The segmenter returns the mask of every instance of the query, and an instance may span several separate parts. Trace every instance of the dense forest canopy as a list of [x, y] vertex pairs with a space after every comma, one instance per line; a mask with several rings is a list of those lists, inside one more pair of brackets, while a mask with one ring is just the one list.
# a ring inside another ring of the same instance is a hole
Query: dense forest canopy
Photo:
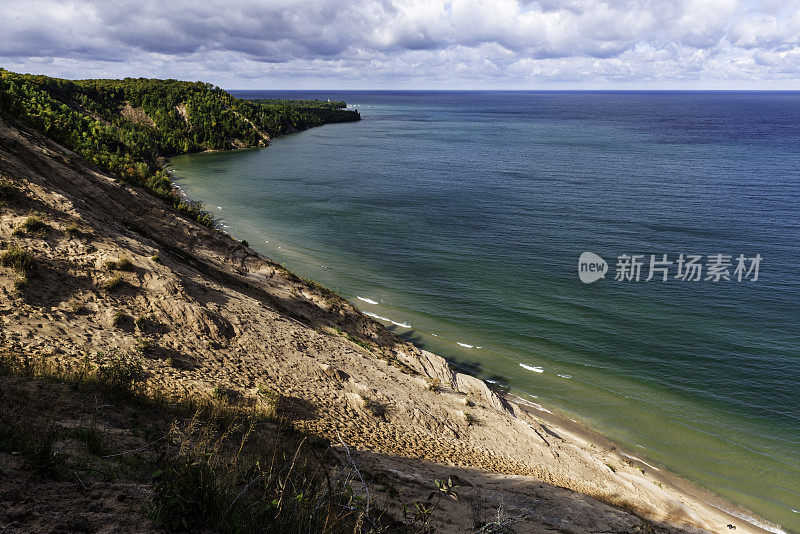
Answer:
[[138, 78], [82, 80], [67, 80], [38, 75], [18, 74], [0, 68], [0, 111], [36, 129], [100, 167], [171, 202], [176, 208], [206, 224], [213, 224], [210, 216], [197, 206], [183, 200], [175, 191], [164, 169], [162, 158], [189, 152], [261, 146], [266, 145], [272, 137], [328, 123], [360, 120], [358, 111], [344, 109], [346, 103], [315, 100], [242, 100], [209, 83]]

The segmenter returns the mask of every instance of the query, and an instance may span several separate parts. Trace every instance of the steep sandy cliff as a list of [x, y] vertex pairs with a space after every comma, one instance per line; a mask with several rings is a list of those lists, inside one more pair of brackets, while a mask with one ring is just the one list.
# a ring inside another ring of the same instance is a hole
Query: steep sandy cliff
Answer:
[[[228, 236], [183, 218], [161, 201], [88, 166], [75, 155], [44, 138], [0, 118], [0, 171], [15, 189], [0, 210], [0, 237], [6, 249], [12, 245], [31, 253], [35, 265], [26, 278], [11, 268], [0, 268], [0, 321], [6, 346], [63, 366], [77, 366], [86, 357], [100, 362], [126, 354], [141, 361], [153, 387], [183, 395], [207, 395], [224, 389], [244, 398], [256, 396], [260, 386], [285, 397], [296, 427], [325, 439], [339, 452], [347, 442], [364, 471], [381, 474], [399, 491], [399, 498], [384, 497], [395, 514], [402, 515], [398, 503], [424, 499], [438, 479], [456, 478], [463, 498], [443, 502], [432, 519], [440, 532], [471, 532], [476, 514], [492, 518], [501, 507], [516, 532], [639, 532], [693, 530], [728, 531], [728, 522], [747, 532], [746, 525], [678, 489], [661, 475], [630, 462], [617, 451], [551, 419], [547, 421], [495, 395], [478, 379], [454, 373], [441, 358], [409, 345], [333, 293], [297, 277]], [[44, 224], [24, 226], [31, 216]]]

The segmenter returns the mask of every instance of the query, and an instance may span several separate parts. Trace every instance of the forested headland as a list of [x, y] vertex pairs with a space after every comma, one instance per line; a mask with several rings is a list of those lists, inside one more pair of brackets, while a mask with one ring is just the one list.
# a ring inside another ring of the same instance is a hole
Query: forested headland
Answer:
[[328, 123], [361, 120], [358, 111], [345, 109], [346, 103], [317, 100], [242, 100], [209, 83], [139, 78], [68, 80], [38, 75], [20, 74], [0, 69], [0, 112], [36, 129], [99, 167], [172, 203], [175, 208], [206, 225], [213, 225], [213, 219], [200, 206], [185, 200], [175, 191], [164, 167], [164, 158], [191, 152], [265, 146], [273, 137]]

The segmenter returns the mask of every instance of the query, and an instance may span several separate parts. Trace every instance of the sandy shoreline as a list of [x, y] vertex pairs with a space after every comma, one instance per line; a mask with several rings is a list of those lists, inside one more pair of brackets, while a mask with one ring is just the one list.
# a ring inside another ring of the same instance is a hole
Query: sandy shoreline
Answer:
[[[339, 296], [298, 277], [230, 237], [177, 216], [161, 202], [81, 163], [65, 163], [63, 148], [36, 135], [23, 134], [0, 119], [0, 160], [3, 172], [19, 182], [27, 202], [4, 212], [0, 225], [2, 239], [25, 244], [43, 267], [22, 299], [13, 289], [13, 274], [3, 271], [1, 280], [0, 319], [9, 343], [17, 350], [66, 366], [117, 351], [139, 355], [154, 387], [185, 394], [208, 394], [222, 386], [251, 398], [265, 385], [290, 401], [296, 427], [335, 443], [340, 435], [366, 465], [390, 478], [407, 500], [430, 492], [432, 482], [459, 473], [465, 495], [475, 495], [440, 510], [441, 532], [465, 532], [471, 529], [469, 505], [492, 509], [503, 505], [525, 513], [519, 532], [545, 532], [554, 528], [583, 533], [598, 527], [615, 532], [639, 532], [656, 525], [659, 532], [698, 531], [728, 532], [727, 524], [734, 524], [739, 532], [765, 532], [716, 507], [729, 505], [665, 470], [632, 460], [633, 453], [567, 418], [502, 400], [485, 382], [452, 369], [443, 358], [408, 344]], [[13, 231], [34, 209], [46, 219], [52, 231], [42, 236], [12, 236]], [[107, 262], [128, 257], [131, 269], [109, 274]], [[115, 292], [102, 289], [111, 276], [118, 276], [121, 284]], [[147, 351], [141, 349], [142, 337], [148, 340]], [[79, 227], [78, 237], [66, 228]]]
[[646, 454], [626, 448], [601, 433], [566, 416], [549, 410], [545, 411], [529, 406], [530, 402], [511, 393], [507, 393], [506, 398], [550, 425], [603, 448], [614, 449], [626, 461], [649, 472], [650, 476], [662, 484], [671, 487], [687, 496], [709, 506], [728, 517], [733, 521], [745, 521], [756, 532], [766, 532], [779, 533], [785, 531], [761, 518], [754, 513], [688, 480], [647, 458]]

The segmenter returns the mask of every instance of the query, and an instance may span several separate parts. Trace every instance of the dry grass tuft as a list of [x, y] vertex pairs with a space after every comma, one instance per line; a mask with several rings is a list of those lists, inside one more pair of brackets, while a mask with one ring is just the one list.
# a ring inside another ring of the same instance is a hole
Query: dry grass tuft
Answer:
[[14, 270], [21, 273], [27, 273], [31, 271], [35, 264], [35, 260], [32, 254], [16, 245], [10, 245], [0, 256], [0, 265]]
[[124, 280], [121, 276], [117, 275], [107, 280], [102, 284], [102, 288], [108, 292], [112, 292], [120, 288], [125, 284]]

